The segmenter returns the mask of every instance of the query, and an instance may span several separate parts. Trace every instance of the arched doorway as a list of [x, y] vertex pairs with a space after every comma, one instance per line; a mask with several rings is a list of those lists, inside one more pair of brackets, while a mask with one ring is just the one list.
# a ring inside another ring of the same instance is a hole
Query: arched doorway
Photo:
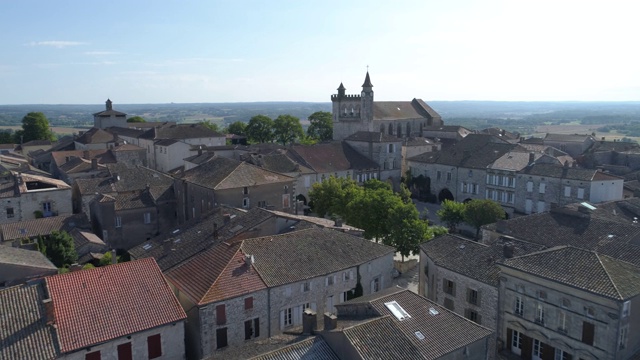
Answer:
[[298, 194], [296, 197], [297, 202], [298, 201], [302, 201], [304, 205], [307, 205], [307, 201], [306, 197], [302, 194]]
[[450, 190], [446, 189], [441, 190], [438, 196], [438, 198], [439, 202], [443, 202], [445, 200], [455, 201], [453, 195]]

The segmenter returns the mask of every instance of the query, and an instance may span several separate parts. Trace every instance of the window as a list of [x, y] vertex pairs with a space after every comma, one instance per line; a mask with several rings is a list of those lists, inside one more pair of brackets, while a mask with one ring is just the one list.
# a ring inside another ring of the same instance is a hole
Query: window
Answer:
[[591, 345], [593, 345], [594, 341], [595, 333], [595, 328], [594, 324], [585, 321], [584, 323], [583, 321], [582, 337], [581, 341], [586, 344]]
[[560, 349], [556, 348], [555, 351], [554, 360], [571, 360], [571, 355], [567, 353]]
[[544, 182], [541, 182], [539, 185], [539, 192], [540, 194], [544, 194], [545, 193], [546, 185]]
[[513, 204], [515, 203], [514, 193], [508, 192], [507, 195], [507, 202]]
[[388, 153], [393, 153], [394, 151], [394, 144], [388, 144]]
[[45, 202], [41, 205], [43, 205], [43, 212], [46, 214], [51, 212], [51, 203], [49, 202]]
[[449, 298], [445, 298], [444, 303], [444, 307], [449, 310], [454, 311], [455, 311], [454, 303], [452, 299]]
[[622, 317], [624, 318], [629, 316], [630, 314], [630, 301], [625, 301], [623, 304]]
[[325, 280], [326, 285], [329, 286], [334, 285], [335, 281], [335, 275], [329, 275], [331, 276], [327, 276]]
[[509, 179], [508, 186], [512, 188], [515, 188], [515, 179], [516, 181], [515, 177], [509, 177]]
[[535, 339], [533, 341], [533, 358], [536, 359], [541, 359], [542, 357], [542, 344], [539, 340]]
[[115, 227], [118, 228], [122, 227], [122, 218], [120, 216], [116, 216], [115, 219]]
[[87, 353], [85, 356], [85, 360], [101, 360], [101, 355], [100, 351], [93, 351], [95, 352]]
[[244, 299], [244, 309], [247, 310], [253, 309], [253, 297], [248, 297]]
[[478, 291], [473, 289], [468, 289], [467, 296], [467, 301], [472, 304], [477, 305], [479, 305], [479, 302]]
[[219, 349], [226, 347], [228, 345], [227, 334], [227, 328], [220, 328], [216, 330], [216, 348]]
[[144, 214], [144, 224], [150, 224], [151, 222], [151, 213], [149, 212], [145, 213]]
[[443, 279], [443, 291], [448, 294], [454, 296], [455, 296], [455, 284], [454, 282], [447, 279]]
[[150, 336], [147, 338], [148, 352], [148, 358], [151, 359], [157, 358], [162, 356], [161, 337], [160, 333], [155, 335]]
[[571, 187], [569, 186], [565, 186], [564, 189], [564, 196], [566, 197], [570, 197], [571, 195]]
[[528, 181], [526, 186], [527, 190], [527, 192], [532, 192], [533, 190], [533, 182], [529, 181]]
[[256, 205], [260, 208], [266, 208], [266, 201], [258, 201], [258, 205]]
[[[259, 329], [256, 333], [255, 327], [254, 329], [254, 320], [259, 320], [257, 319], [250, 320], [252, 319], [244, 321], [245, 333], [245, 340], [249, 340], [253, 337], [257, 337], [259, 334]], [[259, 326], [259, 321], [258, 324]]]
[[465, 312], [465, 317], [470, 320], [478, 324], [480, 324], [480, 315], [474, 310], [470, 309], [466, 309]]
[[578, 188], [577, 193], [577, 198], [579, 199], [583, 199], [584, 197], [584, 188]]
[[249, 190], [248, 187], [243, 187], [243, 195], [247, 195], [249, 194]]
[[584, 311], [587, 316], [591, 317], [595, 317], [595, 309], [592, 307], [584, 307]]
[[515, 304], [514, 311], [516, 315], [518, 315], [523, 316], [524, 304], [521, 296], [517, 296], [515, 299]]
[[375, 277], [371, 282], [371, 293], [374, 293], [380, 291], [381, 287], [380, 281], [380, 277]]
[[450, 182], [452, 179], [452, 174], [451, 172], [447, 172], [447, 180], [445, 181]]
[[567, 308], [569, 308], [571, 305], [571, 303], [569, 299], [565, 298], [563, 298], [562, 301], [562, 307]]
[[224, 303], [216, 306], [216, 325], [222, 325], [226, 324], [226, 311]]
[[309, 292], [311, 289], [311, 283], [309, 282], [304, 282], [302, 285], [302, 292]]
[[538, 290], [536, 294], [537, 294], [538, 299], [543, 299], [543, 300], [547, 298], [547, 295], [545, 291], [539, 290]]
[[282, 311], [281, 312], [281, 322], [284, 328], [285, 327], [291, 326], [293, 325], [292, 308], [288, 308]]
[[566, 333], [567, 331], [567, 323], [566, 325], [567, 319], [567, 314], [565, 311], [559, 310], [558, 315], [558, 331]]
[[520, 355], [522, 347], [522, 335], [520, 332], [513, 330], [512, 333], [512, 340], [511, 344], [512, 348], [512, 352], [516, 353], [516, 354]]
[[438, 170], [436, 173], [436, 177], [438, 181], [440, 181], [442, 176], [441, 175], [441, 171]]
[[129, 342], [122, 344], [118, 345], [117, 349], [118, 355], [118, 360], [133, 360], [132, 353], [132, 346], [131, 342]]
[[536, 308], [536, 315], [535, 322], [540, 324], [544, 324], [544, 309], [543, 305], [539, 303]]
[[6, 208], [6, 214], [7, 218], [13, 218], [14, 216], [14, 209], [12, 208]]
[[250, 204], [249, 198], [245, 197], [244, 199], [243, 197], [243, 208], [248, 208], [249, 206], [249, 202]]

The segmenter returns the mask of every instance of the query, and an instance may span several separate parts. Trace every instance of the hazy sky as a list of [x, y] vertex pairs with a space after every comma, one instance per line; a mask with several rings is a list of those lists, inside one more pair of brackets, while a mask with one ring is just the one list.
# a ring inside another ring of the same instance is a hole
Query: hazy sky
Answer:
[[332, 1], [293, 0], [231, 1], [129, 1], [1, 0], [0, 13], [0, 104], [103, 104], [108, 97], [117, 103], [292, 101], [328, 101], [342, 80], [349, 93], [359, 93], [368, 64], [376, 100], [410, 100], [415, 97], [430, 100], [640, 100], [640, 3], [633, 1], [502, 0]]

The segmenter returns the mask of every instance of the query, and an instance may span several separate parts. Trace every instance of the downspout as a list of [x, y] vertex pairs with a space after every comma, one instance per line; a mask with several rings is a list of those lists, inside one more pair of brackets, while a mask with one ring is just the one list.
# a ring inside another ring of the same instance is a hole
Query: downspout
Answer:
[[268, 314], [267, 318], [268, 326], [268, 338], [271, 338], [272, 334], [271, 333], [271, 302], [270, 298], [271, 293], [271, 289], [269, 286], [267, 294], [267, 305], [268, 309], [267, 314]]

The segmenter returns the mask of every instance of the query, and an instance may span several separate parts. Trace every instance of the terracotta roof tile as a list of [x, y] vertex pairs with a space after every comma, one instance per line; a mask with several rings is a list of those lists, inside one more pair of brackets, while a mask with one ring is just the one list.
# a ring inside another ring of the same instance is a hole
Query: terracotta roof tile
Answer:
[[61, 352], [69, 352], [141, 331], [184, 320], [186, 315], [163, 276], [154, 259], [143, 259], [92, 269], [47, 277], [47, 283], [53, 303]]
[[[358, 153], [346, 142], [331, 142], [329, 143], [324, 143], [308, 146], [296, 145], [292, 146], [289, 153], [293, 159], [314, 170], [319, 173], [331, 173], [341, 171], [360, 169], [376, 169], [380, 167], [377, 163]], [[399, 142], [401, 140], [395, 139]]]

